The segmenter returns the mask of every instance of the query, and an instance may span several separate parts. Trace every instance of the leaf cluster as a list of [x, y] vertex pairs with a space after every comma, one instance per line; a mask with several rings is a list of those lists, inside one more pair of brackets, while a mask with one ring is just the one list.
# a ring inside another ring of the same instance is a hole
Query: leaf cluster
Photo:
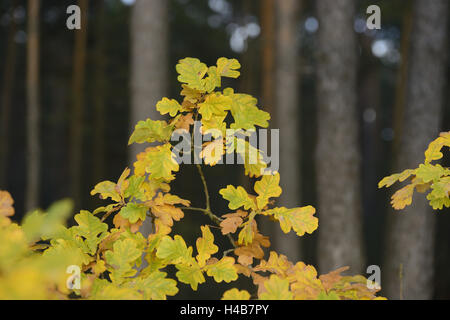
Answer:
[[408, 169], [400, 173], [394, 174], [384, 178], [379, 183], [379, 188], [392, 186], [395, 182], [409, 182], [393, 194], [391, 203], [394, 209], [399, 210], [403, 209], [407, 206], [412, 204], [414, 191], [421, 193], [427, 193], [426, 197], [429, 201], [430, 206], [434, 209], [442, 209], [445, 207], [450, 207], [450, 168], [442, 167], [439, 163], [433, 164], [434, 161], [440, 160], [443, 156], [442, 152], [444, 147], [450, 147], [450, 132], [442, 132], [438, 138], [430, 143], [425, 153], [425, 158], [424, 163], [420, 164], [418, 168], [414, 169]]
[[[219, 58], [215, 66], [207, 66], [196, 58], [185, 58], [176, 67], [181, 88], [182, 101], [164, 98], [156, 104], [156, 109], [170, 119], [157, 121], [150, 119], [138, 122], [128, 143], [159, 143], [138, 154], [132, 170], [127, 167], [116, 181], [104, 181], [97, 184], [90, 194], [105, 200], [105, 205], [91, 212], [84, 210], [74, 216], [77, 225], [67, 228], [64, 221], [71, 215], [72, 203], [67, 200], [56, 203], [45, 212], [38, 210], [27, 214], [20, 226], [9, 219], [14, 214], [13, 201], [9, 193], [0, 192], [0, 298], [16, 298], [67, 299], [71, 293], [82, 299], [165, 299], [178, 293], [178, 282], [189, 285], [195, 292], [208, 276], [218, 283], [236, 281], [240, 276], [251, 278], [255, 286], [253, 293], [235, 288], [223, 293], [223, 299], [376, 299], [376, 290], [368, 290], [364, 276], [342, 276], [343, 268], [319, 277], [314, 267], [300, 262], [292, 263], [284, 256], [271, 250], [267, 259], [265, 250], [270, 247], [270, 239], [259, 232], [256, 216], [266, 217], [278, 223], [284, 233], [295, 232], [299, 237], [313, 232], [319, 227], [313, 206], [290, 208], [274, 206], [275, 200], [281, 195], [280, 176], [278, 172], [267, 172], [261, 151], [244, 139], [226, 136], [226, 130], [254, 130], [258, 127], [268, 127], [269, 114], [259, 109], [255, 98], [246, 94], [236, 93], [230, 88], [221, 89], [222, 78], [239, 78], [240, 63], [235, 59]], [[204, 187], [206, 202], [204, 208], [193, 208], [190, 201], [171, 193], [171, 184], [180, 168], [175, 158], [171, 137], [177, 129], [192, 133], [194, 120], [201, 121], [201, 135], [211, 134], [216, 140], [204, 144], [201, 150], [189, 150], [203, 158], [206, 165], [215, 167], [224, 153], [232, 153], [242, 156], [246, 174], [257, 179], [251, 194], [241, 186], [226, 185], [219, 192], [232, 212], [214, 213], [209, 202], [208, 189], [201, 165], [196, 165]], [[209, 216], [219, 231], [215, 236], [208, 225], [200, 226], [195, 246], [187, 243], [181, 235], [173, 234], [172, 227], [193, 210]], [[81, 289], [69, 289], [67, 285], [67, 266], [80, 266]], [[146, 219], [151, 219], [154, 231], [145, 237], [139, 230]], [[230, 243], [228, 248], [218, 248], [214, 238], [227, 236]], [[431, 171], [417, 174], [424, 183], [430, 182], [436, 174]], [[168, 277], [167, 269], [170, 265], [176, 269], [175, 279]], [[250, 161], [250, 152], [257, 155], [257, 162]]]

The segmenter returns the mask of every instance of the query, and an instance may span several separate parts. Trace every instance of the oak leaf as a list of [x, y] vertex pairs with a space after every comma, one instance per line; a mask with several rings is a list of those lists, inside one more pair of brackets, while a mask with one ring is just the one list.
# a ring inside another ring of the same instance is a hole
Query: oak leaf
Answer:
[[204, 85], [202, 80], [209, 68], [197, 58], [186, 58], [179, 61], [179, 64], [176, 65], [176, 69], [179, 75], [178, 80], [179, 82], [187, 84], [190, 88], [202, 91], [204, 90]]
[[234, 264], [235, 262], [234, 258], [230, 257], [224, 257], [216, 263], [206, 265], [205, 269], [208, 276], [213, 277], [215, 281], [219, 283], [223, 281], [229, 283], [229, 282], [237, 280], [238, 278], [237, 270]]
[[250, 300], [250, 294], [245, 290], [241, 290], [234, 288], [227, 291], [223, 294], [222, 300]]
[[256, 199], [257, 203], [259, 209], [263, 209], [269, 202], [269, 198], [278, 197], [282, 194], [282, 190], [280, 186], [279, 187], [280, 177], [279, 173], [269, 175], [264, 175], [261, 180], [257, 181], [254, 186], [254, 190], [258, 195]]
[[5, 191], [0, 191], [0, 216], [4, 216], [6, 217], [13, 216], [15, 212], [13, 207], [14, 201], [9, 192]]
[[269, 279], [263, 283], [264, 289], [265, 287], [265, 292], [261, 293], [258, 297], [262, 300], [292, 300], [294, 295], [290, 292], [289, 287], [289, 281], [280, 277], [275, 275], [271, 275]]
[[241, 226], [243, 222], [243, 217], [247, 216], [247, 212], [240, 210], [239, 209], [236, 213], [226, 214], [222, 216], [222, 217], [226, 218], [220, 223], [221, 230], [223, 235], [236, 232], [239, 226]]
[[284, 233], [289, 233], [293, 229], [298, 236], [302, 236], [306, 233], [312, 233], [317, 229], [318, 225], [318, 219], [314, 216], [315, 208], [311, 206], [307, 206], [305, 207], [290, 209], [283, 207], [271, 209], [264, 212], [261, 214], [272, 216], [280, 222], [280, 226]]
[[214, 237], [210, 230], [208, 226], [201, 226], [202, 235], [203, 236], [197, 239], [196, 244], [198, 255], [196, 256], [199, 266], [201, 267], [205, 266], [207, 260], [214, 254], [218, 252], [218, 247], [214, 243]]
[[242, 67], [237, 59], [229, 59], [222, 57], [217, 60], [217, 69], [220, 75], [224, 77], [237, 78], [240, 76], [240, 72], [238, 70]]
[[172, 117], [174, 117], [182, 110], [182, 106], [174, 99], [163, 98], [162, 100], [157, 103], [156, 108], [161, 114], [162, 115], [168, 114]]
[[189, 284], [194, 291], [196, 291], [198, 287], [198, 284], [204, 283], [206, 281], [205, 279], [202, 271], [198, 264], [195, 263], [191, 265], [183, 265], [185, 264], [176, 265], [177, 271], [176, 275], [179, 281], [186, 284]]
[[242, 207], [246, 210], [255, 209], [255, 204], [243, 187], [239, 186], [237, 188], [231, 185], [228, 185], [227, 188], [221, 189], [219, 192], [225, 200], [229, 201], [228, 207], [232, 210], [234, 210]]

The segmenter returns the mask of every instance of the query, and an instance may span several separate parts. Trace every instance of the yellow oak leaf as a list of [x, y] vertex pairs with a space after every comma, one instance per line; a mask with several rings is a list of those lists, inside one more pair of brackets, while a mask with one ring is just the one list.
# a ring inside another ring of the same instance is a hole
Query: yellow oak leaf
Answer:
[[425, 152], [425, 163], [427, 164], [431, 162], [432, 161], [441, 159], [443, 157], [443, 153], [441, 151], [444, 145], [445, 146], [450, 147], [450, 132], [442, 132], [439, 137], [430, 143], [426, 151]]
[[115, 187], [116, 191], [123, 196], [126, 190], [129, 186], [129, 180], [126, 179], [129, 177], [131, 171], [129, 168], [125, 168], [118, 181]]
[[119, 193], [116, 189], [116, 185], [114, 182], [108, 181], [104, 181], [99, 183], [98, 183], [91, 192], [92, 197], [93, 196], [100, 193], [100, 197], [103, 201], [104, 200], [108, 198], [116, 202], [120, 202], [121, 201], [121, 197]]
[[176, 65], [176, 69], [179, 75], [178, 80], [179, 82], [187, 84], [190, 88], [202, 91], [204, 90], [204, 85], [202, 80], [209, 68], [197, 58], [186, 58], [181, 60], [180, 60], [178, 64]]
[[218, 71], [217, 67], [213, 66], [212, 66], [210, 67], [209, 67], [207, 72], [208, 76], [204, 79], [202, 81], [203, 88], [209, 93], [213, 91], [216, 88], [221, 86], [221, 76]]
[[430, 204], [435, 210], [439, 209], [440, 211], [444, 207], [450, 207], [450, 177], [443, 177], [438, 181], [434, 182], [431, 186], [432, 191], [427, 195], [427, 198], [430, 202]]
[[176, 234], [173, 240], [170, 236], [164, 236], [161, 240], [158, 248], [156, 254], [158, 258], [167, 260], [174, 264], [183, 263], [192, 263], [192, 247], [187, 247], [185, 242], [183, 238]]
[[194, 89], [190, 87], [185, 84], [182, 84], [182, 88], [181, 95], [185, 97], [185, 101], [187, 101], [193, 104], [197, 103], [201, 98], [202, 96], [202, 92], [198, 90]]
[[216, 139], [225, 137], [226, 135], [226, 130], [227, 130], [225, 121], [226, 115], [227, 114], [222, 114], [220, 115], [212, 115], [210, 119], [207, 119], [209, 120], [203, 118], [201, 122], [202, 126], [201, 126], [200, 130], [203, 135], [211, 134], [212, 137]]
[[221, 189], [219, 192], [225, 200], [229, 201], [228, 207], [232, 210], [238, 209], [243, 206], [245, 210], [255, 209], [255, 202], [250, 198], [248, 194], [243, 187], [239, 186], [237, 188], [231, 185], [228, 185], [227, 188]]
[[256, 199], [257, 204], [259, 209], [263, 209], [269, 202], [269, 198], [278, 197], [282, 194], [282, 190], [280, 186], [279, 187], [280, 177], [279, 173], [269, 175], [264, 175], [261, 180], [256, 182], [254, 188], [255, 191], [258, 195]]
[[276, 252], [272, 251], [271, 250], [270, 255], [268, 261], [262, 260], [260, 264], [256, 267], [255, 266], [254, 271], [264, 271], [262, 272], [268, 271], [278, 274], [282, 276], [286, 275], [289, 269], [293, 268], [293, 264], [287, 259], [287, 257], [281, 254], [279, 256]]
[[250, 95], [244, 94], [236, 94], [233, 89], [229, 88], [224, 90], [224, 95], [230, 97], [232, 103], [231, 104], [230, 111], [233, 117], [235, 122], [231, 124], [230, 129], [236, 129], [255, 130], [255, 126], [259, 126], [265, 128], [269, 126], [268, 122], [271, 118], [270, 114], [262, 110], [257, 107], [257, 99]]
[[150, 174], [150, 179], [161, 179], [172, 180], [174, 177], [172, 173], [179, 170], [179, 166], [175, 159], [176, 158], [171, 149], [173, 147], [168, 143], [161, 146], [154, 147], [147, 149], [146, 156], [145, 171]]
[[148, 276], [144, 278], [139, 278], [128, 285], [139, 290], [144, 293], [144, 299], [151, 300], [166, 300], [168, 296], [173, 296], [178, 293], [178, 289], [176, 286], [176, 281], [172, 279], [168, 279], [166, 272], [155, 271]]
[[250, 300], [250, 295], [247, 290], [242, 290], [242, 291], [235, 288], [234, 288], [227, 291], [223, 294], [222, 300]]
[[208, 226], [201, 226], [202, 235], [203, 236], [197, 239], [196, 244], [198, 255], [196, 256], [198, 263], [200, 267], [204, 267], [206, 265], [206, 261], [214, 254], [218, 252], [218, 247], [214, 243], [214, 237], [210, 230]]
[[181, 111], [182, 107], [178, 102], [174, 99], [163, 98], [162, 100], [157, 103], [156, 108], [161, 114], [162, 115], [168, 114], [172, 117], [174, 117]]
[[146, 205], [129, 202], [126, 206], [121, 209], [120, 214], [123, 218], [127, 219], [130, 223], [130, 224], [134, 224], [138, 222], [139, 221], [145, 221], [148, 209], [148, 207], [144, 206]]
[[283, 207], [271, 209], [261, 213], [261, 214], [272, 216], [280, 222], [280, 226], [284, 233], [288, 233], [291, 231], [291, 227], [295, 231], [298, 236], [302, 236], [306, 233], [310, 234], [316, 230], [318, 226], [318, 219], [314, 216], [315, 208], [311, 206], [307, 206], [305, 207], [290, 209]]
[[196, 291], [198, 287], [198, 284], [204, 283], [206, 281], [205, 279], [202, 271], [198, 264], [195, 263], [191, 265], [183, 265], [185, 264], [176, 265], [177, 271], [176, 275], [179, 281], [183, 283], [188, 284], [191, 286], [192, 290]]
[[206, 265], [205, 269], [208, 276], [213, 277], [215, 281], [219, 283], [223, 281], [229, 283], [229, 282], [237, 280], [238, 278], [237, 270], [234, 264], [235, 262], [234, 258], [230, 257], [223, 257], [221, 260], [215, 263]]
[[399, 210], [404, 209], [406, 206], [411, 204], [412, 202], [413, 195], [415, 186], [414, 184], [410, 184], [395, 192], [393, 196], [391, 198], [391, 203], [394, 209]]
[[150, 209], [153, 215], [159, 219], [160, 219], [163, 224], [170, 227], [173, 226], [173, 220], [178, 221], [180, 221], [184, 216], [184, 214], [182, 210], [172, 205], [167, 205], [163, 204], [165, 205], [156, 205], [151, 207]]
[[271, 275], [269, 279], [263, 283], [264, 289], [265, 287], [265, 292], [261, 293], [258, 297], [262, 300], [292, 300], [294, 295], [290, 292], [289, 287], [289, 281], [280, 277], [276, 275]]
[[223, 143], [223, 139], [215, 139], [215, 140], [211, 142], [207, 142], [203, 145], [203, 149], [200, 153], [200, 158], [204, 159], [204, 163], [207, 165], [213, 166], [220, 162], [222, 159], [222, 157], [225, 153], [224, 145]]
[[133, 268], [137, 260], [140, 259], [142, 252], [136, 247], [136, 243], [130, 239], [126, 239], [124, 240], [119, 240], [114, 243], [112, 251], [107, 251], [105, 254], [106, 262], [112, 267], [111, 272], [112, 270], [111, 276], [114, 282], [122, 282], [124, 277], [131, 277], [136, 274], [137, 270]]
[[9, 192], [5, 191], [0, 191], [0, 216], [9, 217], [9, 216], [13, 216], [15, 212], [13, 207], [14, 201]]
[[291, 282], [291, 289], [293, 293], [296, 300], [316, 300], [321, 291], [325, 291], [321, 281], [317, 277], [317, 271], [313, 266], [304, 264], [303, 262], [297, 262], [295, 266], [290, 270], [288, 271], [289, 275], [287, 279]]
[[425, 183], [438, 180], [441, 176], [443, 176], [446, 172], [445, 168], [438, 164], [437, 165], [425, 164], [420, 164], [418, 169], [416, 171], [416, 176], [420, 179]]
[[392, 185], [397, 181], [402, 182], [408, 178], [412, 175], [415, 174], [415, 170], [409, 169], [402, 172], [403, 173], [394, 174], [384, 178], [379, 182], [378, 187], [380, 188], [385, 187], [389, 187]]
[[256, 212], [252, 212], [249, 216], [249, 218], [247, 222], [246, 222], [242, 225], [242, 229], [239, 234], [238, 237], [238, 243], [241, 245], [247, 245], [251, 243], [257, 233], [257, 224], [254, 218], [256, 216]]
[[229, 59], [222, 57], [217, 60], [217, 69], [220, 75], [224, 77], [237, 78], [240, 76], [240, 72], [238, 70], [242, 67], [237, 59]]
[[230, 98], [219, 93], [213, 93], [206, 96], [205, 101], [198, 105], [199, 109], [199, 113], [202, 115], [202, 119], [209, 120], [214, 116], [225, 116], [230, 108], [231, 104], [231, 100]]
[[129, 140], [129, 145], [136, 143], [141, 144], [147, 142], [147, 143], [160, 142], [164, 142], [169, 140], [172, 134], [174, 127], [173, 125], [168, 125], [167, 121], [162, 121], [160, 120], [156, 121], [149, 119], [145, 121], [139, 121], [134, 130]]
[[178, 196], [167, 193], [159, 193], [158, 196], [152, 201], [157, 205], [162, 205], [166, 204], [171, 205], [179, 204], [185, 206], [190, 206], [190, 201], [188, 200], [182, 199]]
[[266, 169], [267, 165], [264, 161], [261, 151], [256, 148], [250, 144], [247, 140], [236, 137], [233, 135], [227, 134], [226, 139], [226, 150], [227, 154], [236, 153], [239, 157], [238, 163], [243, 162], [245, 170], [245, 174], [252, 178], [253, 177], [259, 177], [264, 174]]

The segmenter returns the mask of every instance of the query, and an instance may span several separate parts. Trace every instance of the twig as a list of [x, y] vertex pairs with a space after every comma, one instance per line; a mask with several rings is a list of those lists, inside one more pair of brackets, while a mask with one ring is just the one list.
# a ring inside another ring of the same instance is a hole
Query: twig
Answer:
[[206, 181], [202, 168], [200, 164], [198, 164], [196, 165], [201, 178], [203, 184], [206, 201], [206, 208], [209, 212], [210, 210], [210, 201], [208, 189]]

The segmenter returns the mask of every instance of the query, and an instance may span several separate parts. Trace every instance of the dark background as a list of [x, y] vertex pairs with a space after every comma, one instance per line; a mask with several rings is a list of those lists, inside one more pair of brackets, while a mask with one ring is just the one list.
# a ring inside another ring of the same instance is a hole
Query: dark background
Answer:
[[[378, 190], [377, 183], [383, 177], [393, 172], [392, 159], [395, 152], [393, 141], [395, 137], [394, 108], [401, 54], [404, 17], [411, 1], [386, 0], [382, 1], [359, 1], [355, 21], [359, 52], [358, 81], [360, 87], [366, 77], [373, 77], [373, 85], [358, 91], [359, 133], [362, 156], [363, 225], [367, 264], [382, 265], [385, 231], [385, 219], [388, 213], [390, 190]], [[91, 209], [102, 203], [88, 194], [97, 182], [105, 179], [115, 181], [127, 165], [127, 144], [130, 133], [130, 5], [121, 0], [109, 0], [105, 2], [105, 17], [101, 38], [94, 32], [98, 20], [97, 1], [89, 1], [87, 63], [84, 87], [85, 96], [83, 125], [82, 199], [76, 207]], [[243, 66], [241, 79], [229, 83], [239, 90], [261, 98], [261, 62], [260, 1], [245, 1], [169, 0], [169, 46], [167, 54], [169, 58], [169, 97], [178, 99], [179, 89], [175, 67], [178, 60], [187, 57], [196, 57], [209, 65], [213, 65], [218, 57], [238, 58]], [[40, 105], [41, 152], [39, 206], [45, 208], [56, 200], [70, 196], [69, 162], [70, 101], [74, 48], [74, 32], [66, 28], [66, 7], [76, 1], [44, 0], [41, 5]], [[314, 153], [319, 119], [317, 113], [315, 72], [316, 68], [317, 23], [314, 1], [305, 1], [298, 22], [298, 35], [301, 44], [298, 54], [301, 76], [300, 138], [302, 143], [301, 198], [304, 205], [317, 205]], [[9, 152], [6, 161], [7, 175], [0, 188], [10, 191], [15, 201], [16, 214], [15, 219], [19, 221], [24, 214], [26, 175], [26, 76], [27, 6], [26, 1], [16, 1], [13, 17], [18, 27], [13, 36], [16, 49], [15, 76], [13, 81], [12, 106], [9, 122]], [[93, 113], [93, 103], [96, 94], [94, 49], [99, 40], [104, 42], [105, 84], [105, 111], [103, 115], [105, 152], [102, 174], [94, 171], [95, 152], [93, 144], [97, 123]], [[447, 209], [437, 213], [435, 280], [434, 298], [450, 299], [450, 217]], [[203, 196], [200, 180], [195, 174], [195, 168], [183, 165], [174, 185], [174, 193], [193, 201], [193, 206], [202, 206]], [[219, 189], [227, 185], [240, 183], [243, 169], [231, 166], [219, 166], [205, 170], [212, 194], [217, 195]], [[0, 75], [5, 73], [7, 39], [10, 32], [10, 16], [12, 1], [2, 0], [0, 4]], [[186, 217], [175, 230], [185, 235], [187, 241], [193, 244], [197, 235], [198, 223], [209, 223], [195, 213]], [[370, 4], [378, 4], [382, 9], [382, 30], [374, 31], [360, 29], [365, 23], [365, 8]], [[306, 263], [317, 265], [316, 243], [317, 233], [303, 237], [304, 248], [303, 259]], [[450, 131], [449, 85], [447, 80], [446, 93], [441, 131]], [[195, 297], [211, 298], [224, 290], [213, 290], [207, 285], [202, 285]], [[226, 203], [217, 196], [212, 197], [215, 212], [227, 213]], [[246, 39], [239, 35], [236, 28], [250, 25], [250, 34]], [[182, 290], [180, 298], [193, 297], [188, 295], [189, 290]], [[2, 77], [2, 86], [9, 80]], [[372, 105], [367, 109], [367, 100]]]

